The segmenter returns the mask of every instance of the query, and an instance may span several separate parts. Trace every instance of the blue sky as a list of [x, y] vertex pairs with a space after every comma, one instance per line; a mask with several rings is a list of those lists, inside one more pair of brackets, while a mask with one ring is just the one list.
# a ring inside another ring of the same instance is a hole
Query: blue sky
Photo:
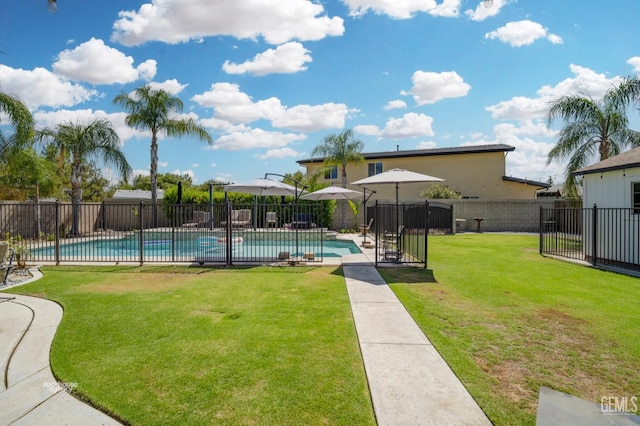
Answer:
[[[296, 160], [308, 157], [325, 136], [351, 128], [365, 145], [364, 152], [501, 143], [517, 147], [507, 157], [507, 175], [536, 180], [562, 180], [564, 164], [545, 164], [560, 123], [548, 130], [544, 111], [549, 101], [562, 95], [587, 92], [597, 99], [621, 77], [640, 73], [640, 1], [616, 0], [605, 2], [511, 1], [497, 0], [488, 8], [478, 1], [446, 0], [196, 0], [108, 1], [58, 0], [58, 13], [49, 13], [45, 0], [24, 0], [0, 2], [0, 91], [17, 94], [31, 109], [40, 127], [53, 127], [62, 121], [85, 122], [96, 116], [108, 118], [117, 130], [126, 155], [136, 173], [149, 174], [149, 136], [125, 127], [123, 111], [111, 103], [115, 95], [149, 83], [179, 96], [185, 103], [184, 113], [206, 127], [215, 142], [211, 145], [187, 138], [161, 140], [159, 150], [159, 172], [189, 173], [197, 184], [213, 178], [243, 183], [268, 173], [292, 173], [299, 169]], [[631, 110], [632, 127], [638, 128], [640, 112]]]

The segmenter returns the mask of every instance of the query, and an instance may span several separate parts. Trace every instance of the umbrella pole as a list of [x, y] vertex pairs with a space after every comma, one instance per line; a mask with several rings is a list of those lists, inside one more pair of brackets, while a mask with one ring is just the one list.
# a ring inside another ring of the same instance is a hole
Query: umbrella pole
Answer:
[[396, 197], [396, 231], [395, 229], [396, 235], [396, 249], [398, 253], [397, 256], [399, 262], [400, 260], [400, 247], [399, 216], [399, 183], [397, 182], [395, 183]]

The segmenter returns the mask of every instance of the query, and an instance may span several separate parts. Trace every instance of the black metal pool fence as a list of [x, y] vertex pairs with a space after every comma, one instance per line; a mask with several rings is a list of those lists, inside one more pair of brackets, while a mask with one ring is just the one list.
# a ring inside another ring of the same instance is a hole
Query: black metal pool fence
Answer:
[[383, 204], [376, 201], [375, 205], [367, 210], [367, 215], [374, 218], [373, 231], [377, 237], [374, 243], [376, 255], [376, 264], [383, 263], [392, 263], [409, 264], [428, 268], [428, 237], [430, 233], [437, 232], [450, 233], [453, 226], [453, 210], [451, 205], [428, 201], [423, 203], [407, 204], [403, 203]]
[[[56, 264], [75, 262], [139, 263], [152, 262], [186, 262], [230, 264], [248, 262], [321, 262], [324, 256], [323, 243], [327, 238], [335, 238], [335, 233], [328, 233], [324, 219], [325, 215], [322, 204], [266, 204], [256, 203], [245, 205], [232, 204], [184, 205], [159, 205], [154, 210], [151, 204], [126, 202], [110, 203], [84, 203], [77, 205], [56, 203], [0, 203], [0, 239], [9, 240], [23, 258], [29, 262], [52, 262]], [[155, 220], [157, 227], [151, 227]]]
[[640, 209], [628, 208], [600, 208], [595, 205], [590, 208], [540, 208], [540, 253], [570, 259], [588, 262], [594, 267], [617, 268], [624, 270], [640, 271]]

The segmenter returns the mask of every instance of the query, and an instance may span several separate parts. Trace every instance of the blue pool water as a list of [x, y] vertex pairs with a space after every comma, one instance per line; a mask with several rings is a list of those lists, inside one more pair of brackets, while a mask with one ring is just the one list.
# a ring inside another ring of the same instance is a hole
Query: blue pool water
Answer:
[[[206, 236], [193, 239], [174, 242], [170, 239], [161, 239], [144, 241], [142, 251], [138, 239], [114, 239], [77, 242], [61, 245], [59, 255], [62, 260], [89, 261], [135, 260], [140, 258], [141, 252], [145, 260], [168, 261], [221, 261], [226, 258], [228, 245], [225, 239], [217, 236]], [[353, 241], [333, 240], [314, 241], [304, 240], [296, 241], [292, 239], [286, 240], [253, 240], [238, 237], [232, 238], [231, 245], [233, 258], [248, 260], [252, 259], [261, 260], [278, 259], [283, 252], [293, 257], [313, 253], [316, 258], [338, 257], [361, 252], [357, 245]], [[31, 254], [34, 260], [55, 260], [55, 247], [36, 249]]]

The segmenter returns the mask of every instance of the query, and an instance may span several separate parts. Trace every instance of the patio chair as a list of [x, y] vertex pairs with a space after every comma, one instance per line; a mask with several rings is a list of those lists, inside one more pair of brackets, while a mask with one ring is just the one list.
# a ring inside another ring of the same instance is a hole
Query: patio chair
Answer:
[[373, 216], [369, 221], [368, 225], [362, 225], [360, 226], [361, 234], [364, 237], [366, 237], [369, 231], [374, 220]]
[[267, 227], [271, 227], [271, 225], [272, 225], [277, 228], [278, 226], [277, 213], [272, 211], [270, 211], [266, 213], [266, 219]]
[[404, 230], [404, 226], [400, 225], [398, 228], [397, 233], [391, 232], [384, 232], [382, 242], [383, 254], [386, 259], [392, 259], [398, 261], [402, 258], [402, 234]]
[[14, 268], [13, 261], [15, 254], [14, 249], [10, 248], [7, 242], [0, 242], [0, 274], [2, 274], [2, 280], [0, 283], [0, 285], [5, 285], [10, 271]]
[[293, 215], [293, 220], [290, 225], [291, 229], [309, 229], [313, 227], [312, 216], [310, 213], [297, 213]]
[[193, 211], [192, 217], [192, 221], [183, 224], [182, 227], [195, 227], [199, 228], [204, 227], [209, 227], [210, 217], [210, 213], [206, 211]]
[[[231, 210], [231, 219], [230, 223], [232, 227], [249, 227], [251, 224], [251, 209], [242, 209], [238, 210]], [[222, 226], [226, 226], [228, 221], [221, 221]]]

